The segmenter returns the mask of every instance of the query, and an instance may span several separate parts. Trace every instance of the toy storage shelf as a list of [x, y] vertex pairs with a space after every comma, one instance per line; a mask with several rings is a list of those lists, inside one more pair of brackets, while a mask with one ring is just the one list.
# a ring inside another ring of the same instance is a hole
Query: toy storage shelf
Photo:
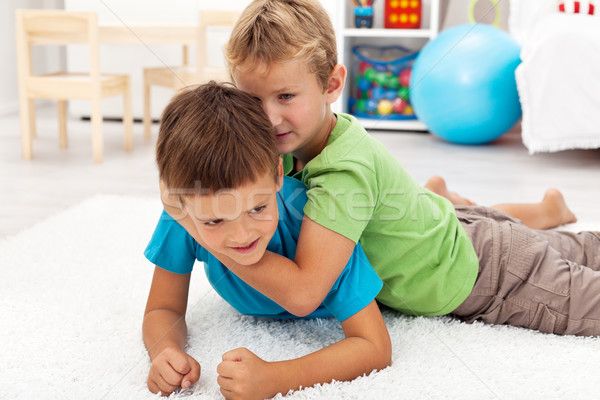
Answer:
[[[373, 0], [373, 28], [355, 28], [354, 23], [354, 8], [351, 0], [337, 0], [337, 10], [336, 27], [339, 59], [349, 70], [345, 88], [340, 100], [335, 106], [337, 111], [349, 113], [348, 106], [352, 83], [352, 65], [354, 61], [352, 50], [354, 46], [364, 44], [381, 46], [400, 45], [417, 52], [430, 40], [437, 36], [439, 29], [440, 0], [422, 0], [421, 29], [384, 29], [384, 10], [385, 2], [391, 0]], [[359, 120], [366, 129], [396, 130], [405, 131], [426, 131], [427, 129], [423, 123], [417, 120], [398, 120], [379, 118], [359, 118]]]
[[391, 120], [372, 118], [374, 119], [366, 118], [357, 118], [363, 127], [368, 130], [390, 130], [413, 131], [427, 131], [427, 127], [420, 121], [416, 119], [408, 120]]
[[391, 38], [432, 38], [437, 32], [434, 35], [430, 29], [380, 29], [374, 28], [370, 29], [362, 28], [347, 28], [342, 31], [342, 36], [345, 38], [367, 38], [371, 37], [380, 38], [384, 37]]

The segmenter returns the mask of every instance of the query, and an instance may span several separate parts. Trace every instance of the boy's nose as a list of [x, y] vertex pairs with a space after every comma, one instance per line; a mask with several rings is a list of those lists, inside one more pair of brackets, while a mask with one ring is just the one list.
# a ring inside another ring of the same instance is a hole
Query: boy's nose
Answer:
[[243, 221], [243, 217], [239, 220], [231, 227], [230, 234], [230, 240], [236, 244], [241, 246], [246, 245], [250, 237], [250, 230], [248, 225]]
[[280, 114], [276, 105], [268, 104], [263, 103], [263, 108], [269, 119], [274, 128], [275, 127], [276, 127], [281, 123], [282, 119]]

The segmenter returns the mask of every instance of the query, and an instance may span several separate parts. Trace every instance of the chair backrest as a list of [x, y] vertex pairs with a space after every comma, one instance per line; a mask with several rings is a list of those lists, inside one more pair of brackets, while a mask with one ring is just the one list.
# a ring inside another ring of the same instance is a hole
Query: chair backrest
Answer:
[[[208, 62], [207, 55], [207, 51], [210, 47], [208, 31], [212, 28], [221, 27], [232, 28], [239, 17], [240, 11], [206, 10], [199, 11], [199, 28], [197, 52], [197, 65], [200, 82], [205, 82], [212, 79], [217, 80], [226, 80], [229, 78], [227, 68], [221, 65], [211, 66]], [[219, 51], [224, 51], [220, 47]], [[228, 32], [227, 37], [230, 36]]]
[[99, 65], [98, 28], [97, 14], [92, 12], [71, 12], [60, 10], [16, 10], [16, 26], [17, 48], [19, 68], [22, 72], [27, 71], [28, 75], [32, 75], [32, 57], [31, 46], [36, 45], [53, 45], [88, 44], [90, 49], [90, 77], [94, 79], [100, 76]]

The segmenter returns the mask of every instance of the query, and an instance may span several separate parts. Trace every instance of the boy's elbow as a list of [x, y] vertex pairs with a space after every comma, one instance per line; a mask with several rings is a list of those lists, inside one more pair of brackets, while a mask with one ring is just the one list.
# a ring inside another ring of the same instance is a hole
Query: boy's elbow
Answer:
[[392, 348], [391, 343], [392, 342], [388, 341], [387, 345], [383, 346], [383, 347], [380, 351], [380, 364], [381, 364], [378, 370], [381, 370], [391, 366], [392, 362]]
[[305, 317], [312, 313], [320, 307], [331, 290], [331, 286], [328, 286], [319, 280], [318, 282], [300, 279], [293, 287], [286, 288], [285, 298], [283, 298], [280, 305], [290, 313], [298, 317]]
[[312, 313], [321, 305], [322, 301], [314, 298], [313, 296], [297, 296], [296, 298], [292, 298], [287, 308], [286, 307], [287, 311], [294, 315], [298, 317], [306, 317]]
[[291, 308], [287, 310], [293, 315], [299, 317], [305, 317], [309, 315], [315, 311], [318, 307], [318, 305], [313, 305], [312, 303], [302, 304], [304, 303], [300, 303], [289, 307]]
[[377, 356], [375, 362], [377, 370], [381, 370], [386, 368], [392, 364], [392, 346], [391, 341], [388, 334], [387, 334], [379, 340], [373, 343], [375, 350], [373, 354]]

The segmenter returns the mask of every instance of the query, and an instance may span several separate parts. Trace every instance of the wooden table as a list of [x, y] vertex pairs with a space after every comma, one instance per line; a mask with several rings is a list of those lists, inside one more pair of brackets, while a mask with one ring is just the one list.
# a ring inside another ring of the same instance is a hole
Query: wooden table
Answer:
[[[122, 24], [100, 25], [98, 34], [99, 44], [104, 45], [139, 45], [148, 47], [154, 45], [179, 45], [182, 49], [182, 58], [181, 65], [185, 66], [189, 65], [189, 47], [197, 45], [199, 34], [199, 29], [198, 25], [173, 23], [163, 24], [151, 24], [134, 24], [128, 25]], [[144, 127], [144, 136], [149, 138], [150, 134], [151, 113], [150, 106], [150, 88], [144, 85], [144, 109], [143, 113]]]
[[199, 28], [195, 25], [185, 24], [144, 24], [124, 25], [99, 25], [99, 40], [100, 44], [120, 44], [124, 45], [131, 44], [137, 45], [142, 44], [173, 44], [192, 45], [196, 43]]
[[167, 24], [139, 24], [125, 25], [123, 24], [99, 25], [99, 44], [104, 45], [144, 45], [167, 44], [177, 44], [182, 45], [182, 65], [188, 65], [189, 61], [189, 46], [197, 44], [198, 36], [198, 26], [190, 24], [180, 24], [171, 23]]

